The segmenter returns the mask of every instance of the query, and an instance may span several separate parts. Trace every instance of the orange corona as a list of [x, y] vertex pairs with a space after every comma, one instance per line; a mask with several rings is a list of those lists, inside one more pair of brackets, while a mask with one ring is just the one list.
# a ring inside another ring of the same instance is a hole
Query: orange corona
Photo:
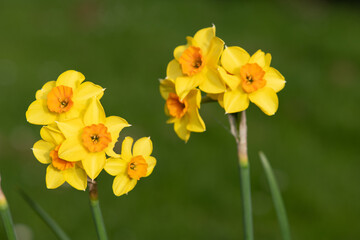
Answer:
[[107, 127], [103, 124], [93, 124], [84, 128], [83, 127], [82, 139], [83, 145], [91, 152], [100, 152], [107, 148], [107, 147], [112, 140], [111, 139], [111, 135], [108, 131]]
[[186, 100], [180, 101], [179, 97], [174, 93], [169, 93], [168, 99], [166, 101], [166, 105], [168, 109], [170, 115], [179, 119], [183, 117], [187, 111], [188, 109], [188, 104]]
[[144, 158], [144, 157], [139, 155], [132, 158], [128, 165], [127, 172], [129, 177], [133, 179], [140, 180], [141, 177], [145, 177], [147, 173], [148, 164], [147, 163]]
[[259, 89], [263, 88], [266, 84], [266, 80], [263, 78], [265, 74], [265, 71], [256, 63], [248, 63], [241, 67], [240, 71], [240, 75], [242, 79], [241, 85], [243, 90], [247, 93], [251, 93]]
[[73, 92], [71, 87], [60, 85], [61, 86], [54, 87], [48, 94], [47, 99], [47, 103], [48, 109], [52, 112], [61, 113], [69, 111], [73, 105], [72, 96], [73, 98]]
[[179, 60], [179, 62], [181, 66], [183, 74], [190, 76], [194, 75], [199, 72], [204, 68], [204, 60], [201, 51], [202, 50], [198, 47], [190, 46], [184, 51]]
[[55, 149], [50, 152], [50, 156], [52, 159], [52, 164], [56, 169], [61, 170], [65, 170], [69, 168], [71, 168], [75, 166], [75, 163], [73, 162], [66, 161], [58, 157], [58, 151], [61, 145], [58, 145]]

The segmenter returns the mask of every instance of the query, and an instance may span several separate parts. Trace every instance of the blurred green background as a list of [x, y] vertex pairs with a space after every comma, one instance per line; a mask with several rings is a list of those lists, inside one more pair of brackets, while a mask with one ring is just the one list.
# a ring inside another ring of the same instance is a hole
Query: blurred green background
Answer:
[[[39, 138], [40, 126], [34, 126], [26, 122], [25, 115], [28, 106], [35, 98], [35, 93], [45, 82], [56, 79], [59, 74], [69, 69], [81, 71], [87, 79], [108, 89], [101, 101], [108, 115], [122, 116], [134, 126], [121, 132], [120, 141], [127, 135], [137, 138], [151, 135], [158, 164], [151, 176], [142, 180], [128, 196], [114, 197], [111, 186], [113, 178], [104, 172], [98, 177], [101, 204], [110, 239], [242, 239], [241, 205], [235, 144], [227, 129], [227, 117], [217, 104], [202, 105], [201, 113], [207, 125], [207, 132], [200, 134], [193, 134], [187, 144], [178, 139], [163, 112], [164, 102], [158, 91], [159, 78], [165, 77], [167, 63], [172, 59], [172, 52], [175, 47], [185, 43], [185, 36], [191, 36], [199, 29], [216, 24], [217, 34], [229, 46], [238, 45], [253, 53], [259, 48], [273, 55], [272, 66], [278, 69], [288, 80], [285, 89], [278, 94], [280, 102], [279, 110], [274, 117], [268, 117], [252, 104], [248, 110], [249, 146], [254, 214], [255, 239], [281, 239], [280, 233], [266, 180], [258, 156], [258, 151], [263, 149], [271, 162], [280, 183], [294, 239], [360, 239], [359, 217], [360, 213], [360, 163], [359, 159], [360, 115], [359, 105], [360, 101], [360, 6], [349, 1], [250, 1], [150, 1], [84, 1], [13, 0], [0, 2], [0, 169], [3, 189], [7, 196], [15, 222], [27, 239], [55, 239], [54, 235], [26, 204], [18, 193], [19, 188], [23, 189], [48, 211], [73, 239], [96, 239], [96, 234], [88, 203], [88, 194], [65, 186], [55, 190], [47, 190], [45, 186], [45, 166], [37, 162], [30, 149]], [[0, 223], [0, 239], [6, 239], [4, 228]]]

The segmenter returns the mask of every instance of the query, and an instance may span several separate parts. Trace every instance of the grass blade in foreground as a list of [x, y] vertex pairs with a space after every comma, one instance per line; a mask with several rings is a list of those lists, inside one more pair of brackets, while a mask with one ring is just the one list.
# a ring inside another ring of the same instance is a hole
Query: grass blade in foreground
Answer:
[[274, 204], [277, 215], [281, 230], [282, 236], [284, 240], [289, 240], [291, 239], [289, 226], [286, 212], [279, 188], [276, 181], [274, 174], [270, 165], [264, 153], [259, 151], [259, 155], [264, 169], [266, 174], [267, 179], [269, 183], [270, 189]]
[[63, 240], [70, 240], [70, 239], [57, 223], [53, 220], [43, 208], [33, 200], [31, 199], [29, 195], [27, 195], [24, 191], [20, 190], [20, 192], [25, 201], [29, 204], [29, 205], [39, 216], [50, 228], [54, 233], [57, 237], [58, 239]]
[[5, 230], [9, 240], [14, 240], [16, 239], [16, 235], [14, 229], [12, 218], [9, 207], [7, 203], [6, 197], [2, 191], [1, 186], [1, 176], [0, 179], [0, 214], [2, 219], [4, 223]]

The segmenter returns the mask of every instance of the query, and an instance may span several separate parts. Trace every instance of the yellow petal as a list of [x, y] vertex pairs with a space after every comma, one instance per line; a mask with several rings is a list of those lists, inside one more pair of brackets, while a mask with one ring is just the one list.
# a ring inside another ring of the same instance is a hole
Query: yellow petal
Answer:
[[63, 171], [63, 174], [66, 182], [67, 182], [73, 187], [76, 189], [81, 190], [85, 190], [87, 186], [87, 176], [85, 171], [81, 168], [75, 165], [73, 168], [70, 168]]
[[270, 67], [268, 71], [265, 74], [264, 78], [266, 81], [266, 87], [270, 87], [271, 88], [276, 92], [278, 92], [284, 88], [285, 84], [285, 80], [281, 73], [279, 72], [274, 68]]
[[74, 136], [65, 140], [61, 145], [59, 149], [58, 154], [60, 158], [65, 160], [74, 162], [89, 158], [89, 153], [85, 148], [82, 143], [79, 137]]
[[242, 91], [242, 89], [238, 88], [232, 91], [228, 91], [224, 93], [224, 97], [223, 102], [224, 100], [224, 106], [226, 113], [233, 113], [242, 111], [248, 108], [249, 104], [249, 99], [247, 94]]
[[174, 130], [180, 139], [185, 140], [183, 141], [187, 142], [190, 136], [190, 132], [191, 131], [187, 130], [188, 118], [186, 114], [183, 118], [178, 120], [179, 121], [174, 122]]
[[86, 82], [81, 84], [74, 95], [73, 101], [86, 101], [90, 99], [90, 98], [97, 97], [99, 100], [103, 96], [104, 90], [102, 87], [91, 82]]
[[264, 71], [268, 71], [269, 67], [270, 69], [271, 60], [272, 58], [270, 53], [266, 53], [265, 58], [265, 64]]
[[56, 82], [54, 81], [50, 81], [46, 83], [45, 83], [41, 89], [36, 92], [36, 99], [47, 99], [47, 96], [50, 91], [56, 86]]
[[85, 127], [81, 119], [77, 118], [78, 119], [74, 119], [61, 122], [57, 122], [57, 125], [60, 130], [66, 138], [70, 138], [74, 136], [79, 136], [81, 133], [83, 128]]
[[200, 47], [204, 54], [208, 54], [207, 53], [209, 49], [211, 40], [215, 37], [215, 26], [212, 27], [206, 28], [205, 28], [198, 31], [194, 36], [194, 40], [196, 43], [198, 47]]
[[47, 106], [46, 100], [39, 99], [31, 103], [26, 113], [26, 117], [27, 121], [33, 124], [40, 125], [47, 125], [52, 123], [56, 120], [57, 116], [57, 114], [50, 112]]
[[175, 85], [173, 81], [174, 80], [168, 79], [164, 79], [160, 80], [160, 93], [162, 97], [166, 100], [168, 97], [169, 93], [173, 92], [174, 94], [175, 90]]
[[85, 125], [85, 126], [89, 126], [93, 124], [105, 123], [106, 119], [105, 112], [100, 102], [97, 98], [96, 99], [95, 97], [91, 99], [89, 104], [88, 107], [85, 112], [83, 121]]
[[186, 98], [189, 104], [189, 108], [187, 113], [188, 117], [188, 122], [187, 127], [186, 125], [187, 130], [195, 132], [201, 132], [205, 131], [205, 124], [203, 120], [199, 114], [198, 107], [199, 109], [200, 105], [199, 99], [201, 102], [201, 94], [199, 90], [192, 90], [188, 95]]
[[278, 108], [278, 98], [275, 91], [272, 89], [268, 87], [264, 87], [264, 88], [258, 90], [248, 95], [251, 102], [255, 103], [265, 114], [270, 115], [268, 116], [274, 115]]
[[125, 137], [125, 138], [122, 143], [121, 158], [126, 160], [130, 160], [131, 159], [133, 155], [132, 154], [132, 150], [133, 138], [129, 137]]
[[188, 114], [189, 121], [188, 122], [187, 127], [186, 125], [187, 130], [194, 132], [204, 132], [206, 129], [205, 124], [199, 113], [200, 112], [196, 109], [189, 109]]
[[45, 140], [38, 140], [34, 145], [32, 149], [33, 151], [33, 153], [37, 160], [42, 163], [45, 164], [51, 163], [51, 161], [50, 152], [56, 147], [54, 143], [43, 141]]
[[51, 163], [47, 168], [46, 173], [46, 185], [48, 189], [54, 189], [62, 185], [65, 181], [65, 179], [61, 171], [53, 167]]
[[200, 72], [191, 77], [178, 77], [175, 81], [175, 86], [176, 92], [180, 99], [184, 99], [189, 92], [190, 91], [198, 86], [204, 81], [204, 77], [202, 73], [203, 72]]
[[175, 59], [178, 60], [179, 60], [179, 59], [183, 53], [188, 47], [188, 45], [181, 45], [177, 47], [174, 50], [173, 54]]
[[224, 41], [217, 37], [214, 37], [211, 41], [209, 50], [206, 56], [206, 64], [209, 66], [213, 67], [217, 67], [219, 60], [224, 48]]
[[265, 53], [263, 51], [259, 50], [254, 54], [252, 55], [249, 61], [249, 63], [256, 63], [262, 68], [266, 67], [265, 66]]
[[221, 79], [218, 73], [215, 69], [207, 68], [205, 68], [200, 74], [204, 74], [205, 77], [204, 78], [205, 80], [200, 83], [199, 88], [203, 91], [207, 93], [221, 93], [225, 91], [226, 89], [224, 81]]
[[166, 75], [167, 73], [167, 78], [174, 79], [175, 81], [177, 77], [182, 76], [183, 76], [182, 70], [180, 65], [178, 61], [174, 59], [172, 61], [171, 60], [167, 66]]
[[151, 155], [153, 149], [153, 145], [151, 140], [150, 137], [145, 137], [141, 138], [134, 143], [133, 150], [133, 156], [137, 156], [142, 155], [140, 156], [146, 157]]
[[113, 149], [116, 143], [120, 133], [123, 128], [126, 127], [130, 126], [132, 125], [128, 124], [126, 120], [120, 117], [115, 116], [111, 116], [107, 118], [106, 119], [105, 125], [108, 129], [108, 131], [111, 135], [111, 137], [112, 141], [109, 144], [106, 150], [107, 155], [114, 157], [118, 157], [119, 155], [114, 152]]
[[[81, 113], [84, 109], [79, 108], [79, 102], [74, 102], [74, 104], [70, 110], [66, 112], [59, 114], [58, 121], [65, 121], [73, 119], [80, 117]], [[80, 105], [81, 106], [83, 106], [83, 104]]]
[[106, 157], [104, 152], [97, 152], [95, 153], [89, 153], [87, 157], [86, 158], [82, 160], [82, 164], [87, 174], [91, 179], [95, 179], [100, 173], [104, 167], [104, 165], [105, 167]]
[[147, 170], [146, 177], [150, 175], [152, 173], [157, 161], [156, 160], [154, 157], [150, 156], [146, 157], [145, 158], [146, 163], [147, 161], [148, 166]]
[[117, 158], [110, 158], [106, 160], [106, 162], [104, 168], [107, 173], [113, 176], [119, 175], [125, 173], [127, 170], [128, 165], [128, 161], [123, 160], [125, 159]]
[[232, 74], [235, 74], [239, 72], [241, 67], [242, 66], [248, 62], [250, 58], [250, 55], [243, 49], [239, 47], [226, 47], [224, 51], [221, 58], [221, 63], [223, 67], [224, 67], [226, 71]]
[[239, 85], [241, 82], [241, 80], [239, 76], [237, 75], [228, 74], [225, 70], [224, 68], [220, 67], [218, 68], [219, 74], [224, 81], [231, 89], [231, 90], [235, 90]]
[[134, 188], [138, 180], [129, 178], [127, 174], [122, 174], [115, 177], [113, 184], [113, 189], [114, 193], [116, 196], [120, 196], [124, 194], [126, 194]]
[[85, 76], [81, 73], [74, 70], [68, 70], [60, 75], [57, 80], [56, 82], [56, 86], [58, 86], [62, 85], [70, 87], [74, 90], [85, 80]]
[[65, 138], [61, 132], [59, 130], [49, 126], [45, 126], [41, 128], [40, 132], [41, 138], [48, 142], [54, 143], [56, 146], [62, 143], [65, 139]]

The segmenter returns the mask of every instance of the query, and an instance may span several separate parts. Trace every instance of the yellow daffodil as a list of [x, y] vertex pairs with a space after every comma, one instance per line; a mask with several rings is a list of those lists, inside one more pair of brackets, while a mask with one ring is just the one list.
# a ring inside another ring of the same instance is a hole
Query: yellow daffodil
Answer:
[[219, 76], [217, 69], [218, 63], [225, 43], [219, 38], [215, 36], [215, 26], [207, 28], [199, 30], [193, 37], [187, 37], [187, 44], [176, 47], [174, 51], [174, 59], [167, 65], [167, 78], [172, 79], [175, 81], [177, 95], [178, 95], [182, 101], [190, 91], [198, 86], [203, 91], [209, 93], [220, 93], [225, 91], [225, 84]]
[[166, 101], [165, 108], [165, 112], [170, 118], [166, 123], [174, 123], [174, 129], [177, 134], [182, 140], [187, 141], [190, 136], [190, 132], [201, 132], [205, 131], [205, 124], [200, 115], [199, 111], [201, 100], [201, 94], [200, 90], [196, 89], [191, 90], [181, 101], [180, 97], [175, 93], [175, 86], [174, 82], [170, 79], [165, 79], [160, 81], [160, 92], [162, 96]]
[[140, 178], [149, 176], [152, 172], [156, 164], [156, 160], [154, 157], [150, 156], [152, 152], [153, 148], [152, 142], [149, 137], [145, 137], [140, 139], [136, 141], [132, 150], [133, 139], [130, 137], [126, 137], [122, 143], [122, 147], [121, 154], [119, 158], [109, 158], [106, 163], [104, 168], [111, 176], [116, 176], [113, 182], [113, 190], [115, 195], [118, 196], [126, 194], [134, 188]]
[[47, 82], [41, 89], [36, 92], [36, 99], [29, 107], [26, 113], [26, 117], [29, 123], [40, 125], [46, 125], [54, 123], [56, 121], [62, 121], [75, 118], [80, 116], [88, 103], [89, 99], [96, 96], [99, 100], [103, 95], [103, 88], [90, 82], [81, 83], [86, 79], [82, 73], [72, 70], [68, 70], [60, 75], [56, 81]]
[[263, 51], [259, 50], [253, 55], [251, 56], [243, 49], [239, 47], [227, 47], [224, 51], [221, 58], [222, 67], [219, 67], [219, 72], [221, 76], [226, 83], [228, 88], [223, 97], [224, 108], [227, 113], [233, 113], [242, 111], [248, 108], [250, 101], [254, 103], [267, 115], [274, 115], [278, 108], [278, 98], [276, 93], [283, 89], [285, 85], [285, 78], [274, 68], [270, 67], [271, 57], [270, 53], [265, 54]]
[[67, 161], [59, 157], [58, 151], [65, 139], [63, 135], [57, 127], [51, 126], [47, 126], [42, 128], [40, 132], [42, 140], [37, 141], [34, 145], [32, 149], [34, 154], [38, 161], [44, 164], [49, 164], [46, 171], [46, 184], [47, 188], [52, 189], [56, 188], [62, 185], [65, 181], [75, 188], [79, 190], [85, 190], [87, 185], [87, 176], [85, 172], [81, 167], [81, 161]]
[[81, 160], [83, 167], [90, 178], [95, 179], [103, 169], [106, 159], [106, 154], [109, 156], [119, 156], [113, 150], [119, 136], [121, 130], [125, 127], [130, 126], [125, 119], [115, 116], [111, 116], [106, 118], [104, 110], [97, 97], [93, 97], [90, 102], [82, 118], [78, 118], [61, 122], [56, 122], [59, 128], [66, 138], [59, 148], [58, 153], [60, 158], [71, 162]]

